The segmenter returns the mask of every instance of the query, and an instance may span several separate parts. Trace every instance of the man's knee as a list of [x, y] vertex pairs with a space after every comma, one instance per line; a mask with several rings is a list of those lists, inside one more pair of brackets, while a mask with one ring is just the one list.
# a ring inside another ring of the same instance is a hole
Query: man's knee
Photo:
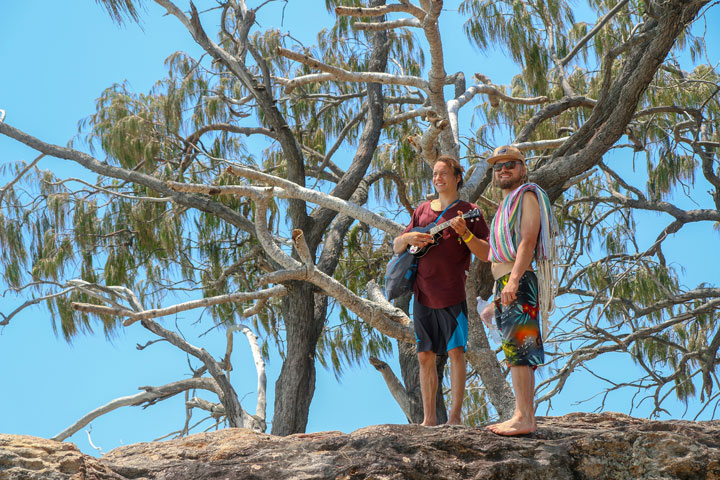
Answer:
[[462, 347], [457, 347], [452, 349], [448, 351], [448, 355], [451, 361], [451, 362], [460, 361], [464, 361], [465, 354], [464, 350], [464, 347], [460, 346]]
[[417, 353], [419, 363], [422, 365], [432, 365], [434, 368], [435, 362], [436, 354], [431, 351], [425, 351]]

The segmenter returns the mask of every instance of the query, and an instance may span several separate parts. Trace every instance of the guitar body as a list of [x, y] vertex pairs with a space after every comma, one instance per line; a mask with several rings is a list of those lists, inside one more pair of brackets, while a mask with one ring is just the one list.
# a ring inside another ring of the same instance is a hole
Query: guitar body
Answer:
[[[442, 237], [442, 232], [438, 232], [433, 234], [433, 238], [432, 242], [424, 246], [425, 247], [408, 246], [408, 250], [410, 254], [417, 258], [421, 258], [433, 247], [439, 244]], [[434, 226], [430, 225], [425, 227], [416, 227], [411, 230], [411, 232], [428, 233]]]
[[[416, 258], [420, 258], [427, 254], [431, 248], [439, 244], [443, 236], [442, 231], [446, 228], [450, 226], [450, 220], [441, 224], [436, 226], [434, 222], [427, 226], [423, 227], [415, 227], [410, 231], [413, 232], [430, 233], [433, 237], [432, 242], [422, 247], [408, 246], [407, 251]], [[482, 214], [479, 209], [473, 209], [462, 215], [462, 216], [466, 221], [473, 222], [483, 215]]]

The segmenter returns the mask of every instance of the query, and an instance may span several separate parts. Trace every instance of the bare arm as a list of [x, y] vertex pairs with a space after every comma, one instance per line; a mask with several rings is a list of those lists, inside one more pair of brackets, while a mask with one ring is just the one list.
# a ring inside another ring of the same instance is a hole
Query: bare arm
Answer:
[[[450, 225], [463, 240], [473, 255], [477, 257], [482, 261], [488, 262], [489, 245], [488, 242], [473, 235], [471, 231], [467, 228], [467, 223], [462, 216], [463, 215], [462, 211], [458, 211], [458, 216], [457, 216], [450, 220]], [[471, 237], [468, 241], [464, 241], [469, 237]]]
[[521, 240], [517, 252], [517, 256], [507, 284], [503, 289], [501, 293], [501, 301], [503, 305], [508, 305], [516, 299], [519, 285], [519, 281], [523, 274], [530, 268], [534, 255], [540, 229], [540, 211], [537, 196], [532, 192], [527, 192], [523, 197], [520, 231], [521, 235]]
[[489, 244], [488, 242], [473, 235], [472, 239], [469, 240], [466, 244], [472, 253], [479, 259], [484, 262], [488, 262]]

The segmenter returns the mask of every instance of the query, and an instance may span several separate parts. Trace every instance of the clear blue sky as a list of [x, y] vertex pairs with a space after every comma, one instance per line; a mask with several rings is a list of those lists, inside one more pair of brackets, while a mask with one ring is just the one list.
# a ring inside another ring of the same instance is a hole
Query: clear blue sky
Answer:
[[[46, 141], [64, 145], [77, 133], [77, 122], [95, 111], [94, 102], [104, 88], [126, 79], [134, 91], [146, 93], [154, 82], [165, 75], [164, 59], [176, 50], [184, 50], [197, 57], [199, 49], [176, 19], [162, 16], [162, 10], [149, 1], [143, 16], [143, 30], [133, 24], [120, 28], [113, 24], [106, 13], [91, 0], [69, 3], [46, 0], [4, 1], [0, 4], [0, 109], [7, 110], [6, 122]], [[140, 385], [158, 385], [179, 379], [187, 371], [184, 354], [161, 343], [141, 352], [134, 346], [154, 338], [138, 325], [122, 330], [109, 342], [101, 334], [77, 337], [71, 346], [54, 335], [46, 308], [30, 308], [0, 331], [0, 432], [52, 437], [89, 411], [118, 397], [135, 394]], [[310, 413], [308, 431], [339, 430], [348, 432], [370, 424], [405, 423], [405, 417], [388, 392], [380, 375], [371, 366], [349, 369], [339, 384], [331, 373], [319, 366], [316, 391]], [[136, 407], [125, 407], [92, 422], [92, 439], [106, 452], [119, 445], [151, 440], [182, 427], [184, 419], [183, 396], [143, 410]], [[449, 73], [462, 69], [468, 79], [476, 72], [487, 73], [496, 84], [507, 84], [516, 70], [502, 54], [482, 55], [468, 45], [454, 9], [456, 2], [447, 1], [442, 21]], [[331, 24], [322, 1], [292, 0], [287, 5], [284, 27], [268, 7], [260, 18], [261, 28], [289, 28], [294, 36], [312, 44], [316, 31]], [[255, 371], [244, 338], [237, 337], [231, 378], [247, 410], [254, 412]], [[694, 285], [703, 278], [717, 283], [718, 257], [689, 256], [681, 261], [690, 273], [687, 283]], [[201, 312], [197, 311], [164, 320], [166, 326], [180, 325], [184, 333], [219, 358], [224, 350], [223, 342], [196, 338], [198, 332], [191, 325]], [[0, 162], [33, 161], [36, 153], [0, 136]], [[571, 405], [579, 390], [587, 390], [587, 382], [578, 380], [561, 398], [554, 401], [552, 415], [591, 408]], [[51, 169], [60, 176], [87, 176], [69, 162], [44, 158], [40, 167]], [[271, 420], [274, 386], [281, 364], [276, 356], [268, 363], [268, 416]], [[24, 301], [10, 294], [0, 297], [0, 312], [9, 313]], [[718, 236], [703, 226], [693, 237], [710, 247], [717, 245]], [[86, 452], [93, 453], [84, 430], [69, 439]], [[616, 396], [605, 409], [627, 412], [627, 396]], [[654, 236], [661, 225], [651, 218], [648, 236]], [[688, 250], [677, 245], [678, 255]], [[201, 9], [211, 2], [198, 2]], [[608, 363], [610, 370], [619, 365]]]

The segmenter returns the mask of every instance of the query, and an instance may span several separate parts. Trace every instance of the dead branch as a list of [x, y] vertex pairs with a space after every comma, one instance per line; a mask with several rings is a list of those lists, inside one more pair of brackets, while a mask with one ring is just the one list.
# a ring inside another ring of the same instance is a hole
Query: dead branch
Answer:
[[416, 18], [405, 18], [396, 20], [381, 22], [355, 22], [352, 27], [357, 30], [370, 31], [390, 30], [396, 28], [407, 27], [422, 28], [422, 23]]
[[[284, 48], [278, 47], [276, 52], [280, 55], [308, 66], [322, 71], [333, 76], [332, 80], [345, 81], [359, 83], [378, 83], [383, 84], [412, 86], [427, 91], [429, 90], [429, 83], [420, 77], [396, 75], [379, 72], [351, 72], [341, 68], [328, 65], [308, 55], [295, 52]], [[286, 93], [290, 93], [287, 86]]]
[[51, 438], [53, 440], [62, 442], [80, 430], [87, 425], [93, 420], [112, 411], [125, 406], [139, 406], [146, 403], [150, 405], [178, 394], [189, 390], [202, 389], [218, 394], [220, 393], [218, 385], [212, 378], [204, 377], [190, 378], [157, 387], [141, 387], [144, 392], [129, 396], [118, 398], [90, 412], [77, 421], [66, 429]]
[[389, 13], [407, 13], [413, 15], [421, 22], [425, 20], [426, 12], [420, 8], [413, 5], [409, 3], [387, 5], [376, 7], [350, 7], [340, 6], [336, 7], [335, 11], [337, 15], [357, 17], [372, 17], [383, 16]]
[[412, 415], [414, 399], [409, 395], [402, 383], [393, 372], [391, 367], [387, 363], [380, 360], [375, 357], [369, 357], [369, 361], [376, 370], [381, 373], [389, 391], [402, 410], [408, 420], [411, 421]]
[[126, 326], [129, 326], [139, 320], [154, 318], [170, 315], [197, 308], [203, 308], [226, 303], [238, 302], [284, 296], [287, 290], [281, 285], [266, 289], [255, 292], [242, 292], [222, 295], [195, 300], [160, 309], [153, 309], [136, 312], [130, 309], [89, 304], [79, 303], [76, 302], [72, 303], [72, 308], [82, 312], [127, 317], [129, 318], [122, 323]]

